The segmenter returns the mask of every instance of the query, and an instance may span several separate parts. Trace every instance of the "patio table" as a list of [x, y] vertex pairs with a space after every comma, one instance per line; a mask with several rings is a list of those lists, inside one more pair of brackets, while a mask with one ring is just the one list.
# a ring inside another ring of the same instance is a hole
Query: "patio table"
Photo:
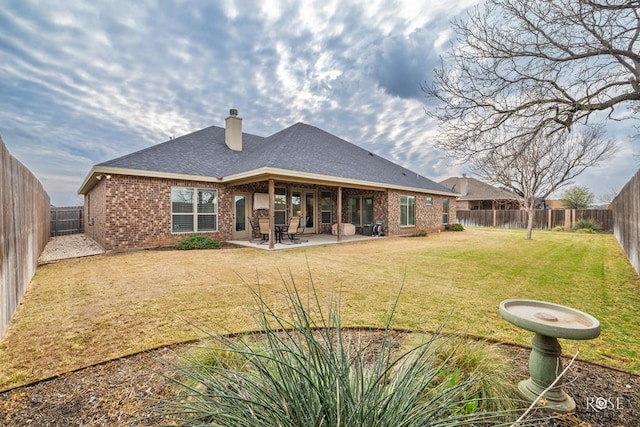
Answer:
[[282, 237], [284, 233], [288, 226], [288, 224], [274, 224], [275, 233], [276, 243], [282, 243]]

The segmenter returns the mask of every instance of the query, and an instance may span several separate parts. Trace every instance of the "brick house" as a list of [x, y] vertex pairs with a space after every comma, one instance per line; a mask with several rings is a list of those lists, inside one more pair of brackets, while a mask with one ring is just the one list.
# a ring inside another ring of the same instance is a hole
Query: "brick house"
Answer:
[[440, 182], [440, 184], [458, 193], [460, 193], [456, 203], [456, 210], [497, 210], [520, 209], [518, 197], [514, 194], [463, 174], [463, 177], [451, 177]]
[[272, 225], [286, 222], [292, 216], [301, 216], [305, 234], [331, 233], [333, 224], [352, 223], [357, 232], [366, 232], [369, 224], [382, 220], [388, 235], [410, 234], [420, 230], [434, 231], [455, 220], [455, 192], [431, 180], [313, 126], [298, 123], [268, 137], [242, 133], [242, 119], [232, 109], [223, 128], [212, 126], [121, 157], [93, 166], [78, 192], [84, 196], [84, 232], [108, 250], [122, 250], [174, 245], [191, 233], [207, 234], [222, 241], [252, 238], [251, 222], [256, 223], [258, 217], [269, 217]]

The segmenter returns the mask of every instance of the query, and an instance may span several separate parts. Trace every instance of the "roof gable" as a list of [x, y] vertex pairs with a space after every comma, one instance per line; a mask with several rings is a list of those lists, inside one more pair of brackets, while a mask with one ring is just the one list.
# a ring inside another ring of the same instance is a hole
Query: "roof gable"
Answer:
[[[516, 200], [517, 198], [514, 194], [491, 185], [474, 178], [466, 176], [468, 177], [451, 177], [439, 182], [440, 184], [456, 192], [461, 193], [459, 200]], [[467, 190], [466, 194], [462, 194], [462, 189], [463, 185], [462, 180], [467, 179]]]

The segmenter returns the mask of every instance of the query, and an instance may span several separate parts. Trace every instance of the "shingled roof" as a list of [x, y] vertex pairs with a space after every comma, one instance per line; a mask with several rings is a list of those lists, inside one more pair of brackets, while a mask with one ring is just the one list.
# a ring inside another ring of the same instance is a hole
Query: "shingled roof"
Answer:
[[404, 189], [446, 195], [456, 195], [452, 190], [431, 180], [316, 127], [301, 123], [297, 123], [269, 137], [263, 137], [242, 132], [242, 151], [231, 150], [225, 143], [225, 128], [212, 126], [118, 158], [95, 165], [78, 192], [85, 195], [96, 182], [90, 178], [101, 173], [116, 173], [134, 175], [184, 178], [232, 183], [236, 180], [271, 175], [294, 178], [299, 177], [344, 185], [357, 184], [375, 187]]
[[[440, 182], [440, 184], [460, 194], [459, 200], [464, 201], [491, 200], [516, 200], [518, 199], [514, 194], [468, 176], [461, 177], [451, 177]], [[466, 191], [465, 188], [465, 179], [466, 181]]]

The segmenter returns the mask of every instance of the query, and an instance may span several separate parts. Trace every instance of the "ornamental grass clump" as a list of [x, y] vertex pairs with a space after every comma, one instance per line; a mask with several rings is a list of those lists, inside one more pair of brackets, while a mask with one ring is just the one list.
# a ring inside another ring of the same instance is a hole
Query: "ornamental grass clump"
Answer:
[[602, 231], [602, 226], [601, 226], [593, 220], [589, 219], [582, 219], [578, 220], [574, 226], [574, 230], [577, 232], [583, 232], [592, 233]]
[[509, 413], [517, 409], [521, 401], [515, 399], [518, 394], [517, 387], [518, 378], [512, 365], [495, 347], [486, 342], [461, 337], [457, 339], [447, 339], [437, 352], [441, 362], [441, 377], [452, 384], [459, 382], [462, 378], [475, 378], [466, 391], [470, 402], [466, 404], [471, 407], [476, 407], [480, 410]]
[[327, 309], [323, 311], [314, 286], [304, 296], [296, 286], [285, 284], [285, 309], [267, 303], [260, 287], [252, 290], [256, 305], [253, 315], [258, 332], [240, 337], [210, 332], [205, 345], [184, 357], [184, 362], [175, 366], [177, 374], [174, 378], [180, 389], [175, 396], [158, 407], [159, 415], [174, 417], [179, 425], [278, 426], [306, 427], [311, 426], [402, 426], [497, 425], [517, 418], [516, 410], [489, 410], [483, 406], [484, 397], [476, 391], [487, 378], [476, 375], [474, 371], [456, 377], [455, 381], [443, 377], [443, 372], [448, 372], [455, 357], [454, 351], [443, 357], [447, 341], [439, 332], [408, 350], [400, 350], [390, 327], [397, 301], [392, 305], [385, 328], [376, 331], [343, 329], [340, 322], [339, 302], [330, 302]]

